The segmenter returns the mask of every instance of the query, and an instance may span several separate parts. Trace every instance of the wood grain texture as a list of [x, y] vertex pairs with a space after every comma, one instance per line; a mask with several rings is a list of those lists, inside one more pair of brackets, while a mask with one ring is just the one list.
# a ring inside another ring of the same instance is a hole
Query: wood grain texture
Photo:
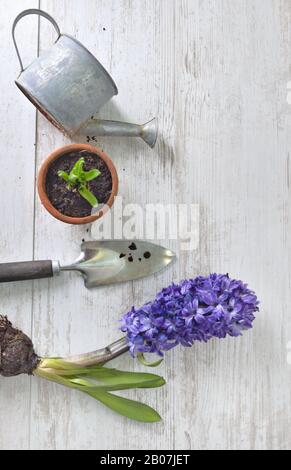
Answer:
[[[0, 139], [2, 148], [1, 157], [1, 163], [3, 174], [1, 181], [0, 211], [2, 220], [0, 235], [0, 242], [1, 262], [31, 260], [33, 252], [33, 223], [34, 201], [35, 155], [35, 112], [22, 94], [18, 92], [14, 82], [19, 73], [19, 63], [13, 49], [11, 34], [12, 23], [21, 8], [37, 7], [39, 3], [35, 0], [26, 0], [19, 2], [11, 2], [7, 0], [2, 0], [1, 5], [0, 34], [0, 53], [2, 64], [0, 75], [1, 90], [0, 95], [1, 122], [0, 129]], [[29, 378], [23, 377], [9, 380], [1, 380], [0, 389], [0, 412], [1, 418], [0, 447], [4, 449], [16, 449], [27, 448], [29, 444], [30, 424], [29, 419], [31, 382]], [[1, 312], [6, 314], [18, 325], [30, 334], [31, 330], [32, 298], [33, 285], [30, 281], [17, 286], [13, 284], [0, 286]], [[30, 18], [26, 18], [18, 27], [16, 33], [25, 63], [32, 60], [37, 54], [37, 44], [34, 40], [37, 36], [37, 24]]]
[[[291, 107], [286, 103], [287, 84], [291, 79], [291, 0], [40, 0], [40, 7], [54, 16], [63, 31], [73, 35], [91, 50], [111, 73], [119, 88], [119, 95], [103, 109], [102, 117], [143, 122], [158, 114], [162, 136], [154, 152], [138, 141], [103, 138], [97, 141], [113, 158], [120, 174], [120, 191], [125, 203], [199, 203], [201, 215], [199, 249], [190, 253], [181, 252], [177, 243], [169, 240], [168, 245], [179, 253], [179, 260], [172, 268], [150, 279], [92, 291], [85, 290], [81, 279], [71, 273], [55, 279], [0, 287], [1, 311], [5, 312], [33, 337], [37, 351], [43, 355], [79, 354], [118, 338], [118, 320], [124, 311], [153, 297], [157, 290], [171, 282], [212, 271], [225, 272], [248, 281], [257, 292], [262, 302], [255, 329], [240, 339], [197, 345], [190, 350], [177, 350], [170, 352], [158, 371], [168, 382], [163, 389], [129, 394], [143, 399], [160, 411], [164, 422], [154, 426], [133, 423], [113, 414], [87, 397], [37, 379], [0, 380], [0, 448], [67, 449], [290, 449], [291, 366], [287, 364], [287, 343], [291, 340], [290, 213], [290, 190]], [[2, 180], [0, 202], [2, 221], [0, 240], [2, 262], [53, 258], [70, 262], [78, 252], [81, 239], [90, 237], [86, 227], [64, 226], [44, 211], [35, 193], [34, 174], [48, 153], [68, 141], [40, 115], [35, 122], [35, 111], [12, 84], [19, 67], [10, 41], [10, 23], [21, 9], [37, 6], [37, 1], [1, 1], [4, 6], [0, 22], [1, 57], [4, 64], [0, 75], [2, 119], [0, 133], [3, 148], [2, 167], [11, 178]], [[25, 43], [26, 60], [37, 51], [37, 19], [26, 19], [18, 34]], [[40, 51], [53, 41], [54, 31], [45, 20], [40, 20]], [[142, 369], [129, 356], [115, 362], [126, 369]]]

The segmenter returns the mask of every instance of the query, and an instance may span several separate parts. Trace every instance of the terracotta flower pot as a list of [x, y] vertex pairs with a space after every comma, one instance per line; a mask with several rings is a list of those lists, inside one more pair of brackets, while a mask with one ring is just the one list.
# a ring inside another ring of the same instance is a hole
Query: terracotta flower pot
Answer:
[[[118, 191], [118, 177], [116, 169], [111, 159], [105, 152], [100, 149], [87, 144], [72, 144], [60, 148], [51, 153], [44, 162], [40, 169], [37, 184], [39, 196], [43, 205], [49, 213], [57, 219], [65, 223], [78, 225], [91, 223], [101, 218], [113, 204]], [[48, 171], [53, 162], [54, 162], [66, 154], [83, 151], [82, 150], [95, 154], [104, 161], [111, 174], [112, 180], [112, 190], [109, 198], [104, 207], [97, 213], [86, 217], [73, 217], [65, 215], [55, 208], [48, 197], [46, 187], [46, 180]]]

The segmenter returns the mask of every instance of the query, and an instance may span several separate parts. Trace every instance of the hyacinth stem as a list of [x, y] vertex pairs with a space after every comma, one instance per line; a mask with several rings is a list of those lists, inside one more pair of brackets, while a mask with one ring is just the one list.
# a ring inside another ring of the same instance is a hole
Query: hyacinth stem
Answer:
[[70, 363], [84, 367], [88, 367], [96, 365], [103, 365], [112, 360], [122, 355], [127, 352], [129, 348], [126, 337], [124, 337], [111, 344], [104, 348], [88, 353], [76, 356], [69, 357], [65, 359], [64, 358], [65, 362]]

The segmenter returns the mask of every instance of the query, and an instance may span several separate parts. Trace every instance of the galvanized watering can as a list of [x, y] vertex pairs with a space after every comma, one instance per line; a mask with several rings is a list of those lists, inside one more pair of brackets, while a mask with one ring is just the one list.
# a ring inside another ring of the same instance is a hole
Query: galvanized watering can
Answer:
[[[151, 147], [155, 145], [158, 132], [156, 118], [143, 126], [121, 122], [95, 119], [91, 117], [106, 103], [114, 96], [118, 94], [118, 90], [113, 80], [98, 60], [77, 40], [65, 34], [61, 34], [60, 30], [55, 20], [48, 13], [37, 9], [30, 9], [24, 11], [17, 16], [13, 24], [12, 31], [13, 41], [15, 46], [21, 69], [20, 75], [16, 81], [16, 85], [46, 118], [67, 136], [72, 137], [76, 134], [94, 136], [117, 136], [140, 137]], [[18, 22], [24, 17], [32, 14], [39, 15], [49, 20], [53, 25], [57, 34], [57, 40], [50, 48], [44, 52], [28, 67], [24, 68], [15, 37], [15, 29]]]

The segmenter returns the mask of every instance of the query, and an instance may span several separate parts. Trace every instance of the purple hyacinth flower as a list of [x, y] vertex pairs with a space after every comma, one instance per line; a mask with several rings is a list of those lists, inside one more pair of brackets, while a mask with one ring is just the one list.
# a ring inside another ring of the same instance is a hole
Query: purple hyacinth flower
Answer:
[[240, 281], [231, 279], [228, 275], [211, 274], [208, 278], [200, 276], [191, 280], [185, 280], [178, 285], [174, 284], [158, 293], [155, 299], [139, 309], [134, 308], [123, 316], [121, 323], [121, 329], [126, 335], [131, 354], [134, 356], [138, 353], [156, 353], [162, 357], [164, 352], [180, 344], [186, 347], [192, 346], [195, 341], [209, 341], [212, 337], [221, 338], [228, 336], [236, 337], [241, 335], [243, 331], [251, 328], [258, 308], [259, 302], [254, 292], [249, 289], [247, 285]]

